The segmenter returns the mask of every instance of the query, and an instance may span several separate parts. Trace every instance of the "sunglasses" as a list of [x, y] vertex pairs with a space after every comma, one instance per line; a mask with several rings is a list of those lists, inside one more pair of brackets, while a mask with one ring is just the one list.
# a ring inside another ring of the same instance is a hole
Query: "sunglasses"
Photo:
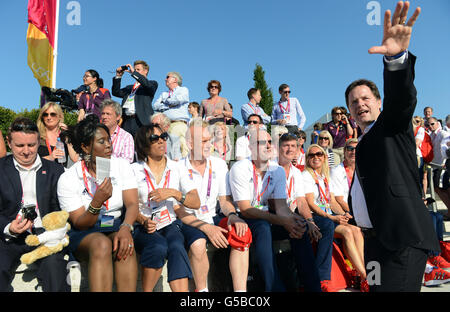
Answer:
[[296, 140], [298, 139], [297, 135], [290, 133], [285, 133], [281, 135], [280, 136], [280, 140], [285, 141], [292, 140]]
[[210, 89], [219, 89], [219, 87], [215, 85], [213, 85], [208, 88]]
[[247, 124], [259, 124], [259, 121], [251, 120], [247, 122], [249, 123]]
[[333, 114], [337, 115], [345, 115], [345, 113], [341, 112], [337, 112]]
[[355, 151], [356, 149], [356, 147], [352, 146], [348, 146], [345, 148], [346, 150], [352, 152], [350, 151]]
[[319, 140], [325, 140], [329, 141], [329, 138], [327, 137], [319, 137]]
[[290, 94], [292, 92], [290, 91], [284, 91], [281, 93], [286, 94]]
[[57, 117], [57, 113], [53, 112], [49, 113], [46, 113], [46, 112], [41, 115], [44, 117], [48, 117], [50, 115], [52, 117]]
[[436, 123], [434, 121], [433, 123], [430, 123], [428, 124], [434, 126]]
[[271, 146], [272, 142], [272, 140], [261, 140], [256, 142], [258, 142], [258, 145], [267, 145], [268, 142]]
[[316, 153], [312, 153], [308, 154], [308, 156], [307, 157], [312, 159], [313, 158], [317, 156], [319, 158], [324, 156], [324, 153], [322, 152], [318, 152]]
[[159, 139], [161, 139], [165, 141], [167, 141], [167, 140], [169, 136], [167, 132], [164, 132], [160, 135], [152, 134], [149, 138], [150, 142], [153, 143], [157, 141], [159, 141]]

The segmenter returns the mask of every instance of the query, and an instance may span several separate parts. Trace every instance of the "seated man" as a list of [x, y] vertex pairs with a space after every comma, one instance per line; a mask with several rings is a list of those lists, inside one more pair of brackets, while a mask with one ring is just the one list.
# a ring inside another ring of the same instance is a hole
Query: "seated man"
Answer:
[[[245, 246], [231, 246], [230, 253], [229, 266], [232, 277], [234, 292], [246, 292], [247, 280], [249, 261], [249, 248], [251, 237], [247, 224], [239, 217], [233, 205], [228, 184], [228, 168], [225, 161], [217, 157], [211, 156], [211, 135], [209, 131], [207, 122], [197, 119], [190, 126], [188, 141], [190, 148], [190, 154], [180, 163], [187, 168], [186, 173], [198, 188], [201, 205], [200, 210], [185, 209], [191, 215], [182, 219], [183, 223], [182, 231], [189, 250], [189, 256], [197, 291], [208, 291], [207, 284], [207, 279], [209, 268], [209, 263], [206, 251], [206, 244], [208, 239], [216, 248], [226, 248], [230, 245], [226, 235], [227, 230], [217, 225], [226, 217], [228, 231], [232, 231], [232, 226], [237, 235], [246, 241]], [[216, 214], [217, 201], [221, 209], [221, 214]]]
[[171, 120], [171, 124], [168, 133], [179, 137], [180, 141], [182, 156], [186, 157], [188, 153], [188, 149], [185, 137], [188, 129], [187, 124], [190, 120], [188, 111], [189, 99], [189, 92], [188, 88], [182, 86], [182, 78], [180, 74], [176, 72], [169, 72], [166, 77], [165, 83], [168, 88], [168, 91], [162, 93], [153, 105], [153, 109], [157, 112], [163, 113]]
[[[247, 223], [252, 233], [253, 243], [255, 247], [255, 257], [265, 285], [265, 291], [284, 291], [285, 287], [280, 279], [273, 251], [271, 227], [272, 224], [281, 225], [291, 238], [301, 239], [306, 229], [304, 219], [290, 211], [286, 203], [286, 179], [283, 167], [268, 161], [272, 155], [272, 143], [270, 135], [265, 130], [257, 129], [250, 131], [250, 141], [256, 143], [250, 145], [253, 160], [247, 159], [240, 160], [233, 165], [230, 171], [229, 180], [232, 195], [239, 208], [241, 216]], [[272, 211], [269, 214], [269, 204]]]
[[120, 128], [119, 124], [122, 114], [122, 108], [120, 104], [110, 99], [103, 101], [100, 107], [101, 111], [101, 123], [105, 124], [108, 127], [111, 139], [112, 147], [112, 156], [119, 158], [123, 158], [127, 160], [131, 163], [133, 163], [134, 157], [134, 140], [132, 135], [124, 129]]
[[[249, 146], [250, 142], [249, 141], [249, 132], [245, 133], [247, 134], [241, 136], [237, 138], [236, 142], [235, 155], [237, 161], [247, 158], [251, 158], [251, 152]], [[262, 127], [264, 127], [262, 119], [260, 115], [254, 114], [252, 114], [248, 117], [247, 122], [248, 126], [248, 130], [255, 129]]]
[[[9, 291], [13, 277], [11, 270], [19, 264], [19, 260], [22, 254], [32, 251], [35, 247], [26, 246], [25, 239], [30, 233], [38, 235], [45, 231], [42, 227], [42, 218], [48, 213], [60, 210], [57, 195], [57, 182], [60, 175], [64, 172], [64, 168], [56, 163], [39, 157], [37, 153], [40, 137], [36, 124], [27, 118], [20, 117], [12, 122], [7, 135], [7, 142], [13, 154], [0, 159], [0, 177], [1, 181], [0, 198], [0, 291]], [[54, 292], [69, 291], [69, 286], [66, 282], [67, 273], [66, 268], [67, 262], [64, 258], [65, 250], [34, 262], [38, 265], [37, 277], [42, 287], [44, 292]], [[24, 214], [24, 207], [32, 208], [32, 214]]]
[[167, 146], [166, 156], [170, 159], [176, 161], [180, 160], [182, 158], [181, 151], [180, 142], [180, 138], [170, 133], [168, 133], [171, 123], [170, 119], [166, 115], [162, 113], [157, 113], [152, 115], [150, 119], [151, 123], [157, 125], [161, 128], [163, 132], [167, 132], [169, 136], [166, 142]]

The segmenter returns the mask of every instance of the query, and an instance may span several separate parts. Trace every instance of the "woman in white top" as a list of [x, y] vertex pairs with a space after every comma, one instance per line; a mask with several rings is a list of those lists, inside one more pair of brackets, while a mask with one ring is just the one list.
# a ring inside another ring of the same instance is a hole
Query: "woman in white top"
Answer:
[[331, 277], [332, 246], [335, 228], [340, 224], [346, 224], [350, 215], [344, 215], [344, 212], [334, 199], [334, 195], [330, 188], [330, 184], [329, 169], [326, 154], [323, 148], [316, 144], [312, 144], [308, 149], [306, 155], [306, 165], [305, 170], [302, 174], [303, 176], [305, 197], [309, 207], [313, 214], [314, 223], [319, 227], [322, 237], [317, 244], [316, 260], [323, 291], [328, 291], [328, 282]]
[[[337, 201], [343, 210], [348, 214], [349, 210], [348, 201], [348, 197], [355, 170], [356, 148], [358, 140], [353, 138], [346, 141], [344, 148], [344, 161], [340, 164], [331, 170], [331, 183], [333, 192]], [[338, 226], [335, 230], [336, 237], [343, 238], [343, 242], [344, 252], [351, 262], [354, 268], [359, 275], [365, 278], [366, 274], [364, 260], [364, 238], [360, 228], [349, 224], [342, 226]]]
[[[61, 209], [69, 212], [72, 229], [69, 233], [70, 240], [69, 249], [77, 258], [89, 260], [89, 283], [91, 291], [112, 291], [114, 272], [117, 291], [136, 291], [137, 273], [137, 266], [132, 235], [133, 227], [138, 211], [137, 185], [131, 173], [130, 165], [127, 160], [111, 157], [112, 150], [108, 128], [98, 122], [98, 117], [92, 115], [81, 121], [67, 134], [76, 152], [81, 155], [82, 160], [77, 162], [61, 176], [58, 182], [58, 197]], [[109, 177], [100, 182], [97, 178], [97, 170], [100, 158], [110, 159], [110, 170]]]
[[178, 218], [179, 211], [184, 211], [183, 205], [190, 208], [196, 209], [200, 208], [200, 200], [195, 186], [178, 162], [173, 161], [166, 157], [166, 153], [168, 134], [162, 131], [159, 125], [151, 124], [140, 128], [136, 135], [135, 144], [138, 161], [132, 165], [139, 191], [139, 213], [137, 219], [137, 225], [134, 234], [137, 252], [141, 255], [140, 262], [142, 269], [142, 287], [144, 291], [152, 291], [160, 276], [166, 259], [168, 259], [168, 281], [172, 291], [188, 291], [188, 278], [192, 278], [192, 274], [187, 253], [184, 244], [184, 239], [181, 229], [181, 222]]

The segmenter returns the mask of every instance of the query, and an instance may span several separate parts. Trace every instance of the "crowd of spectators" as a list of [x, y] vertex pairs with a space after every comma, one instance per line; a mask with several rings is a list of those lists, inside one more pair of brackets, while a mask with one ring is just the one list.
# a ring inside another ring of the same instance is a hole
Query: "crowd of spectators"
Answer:
[[[168, 72], [165, 81], [167, 89], [156, 96], [158, 82], [148, 79], [149, 65], [140, 60], [118, 68], [112, 83], [112, 95], [123, 99], [121, 105], [112, 99], [97, 71], [90, 69], [83, 76], [84, 87], [78, 95], [78, 120], [75, 126], [66, 126], [61, 106], [49, 101], [42, 107], [36, 123], [20, 117], [12, 123], [6, 139], [12, 155], [6, 156], [6, 146], [2, 135], [0, 142], [0, 176], [5, 183], [9, 178], [22, 192], [2, 188], [0, 195], [0, 218], [2, 229], [0, 244], [1, 291], [6, 291], [12, 277], [10, 269], [29, 248], [25, 243], [26, 234], [40, 231], [41, 219], [45, 213], [62, 209], [70, 213], [69, 247], [60, 253], [69, 254], [70, 259], [89, 262], [89, 286], [91, 291], [111, 291], [114, 279], [118, 291], [135, 291], [139, 264], [141, 268], [143, 291], [153, 291], [167, 259], [168, 274], [167, 279], [172, 291], [188, 291], [188, 279], [193, 279], [197, 291], [208, 291], [207, 278], [210, 265], [207, 255], [207, 244], [230, 250], [229, 265], [234, 291], [246, 291], [251, 245], [266, 291], [286, 291], [279, 273], [272, 244], [273, 240], [288, 239], [301, 284], [305, 291], [333, 291], [330, 285], [333, 242], [339, 241], [363, 292], [368, 290], [364, 257], [364, 238], [360, 228], [352, 224], [348, 197], [355, 169], [356, 148], [361, 131], [345, 107], [336, 106], [331, 111], [332, 120], [326, 123], [315, 123], [308, 148], [305, 152], [306, 135], [304, 128], [306, 117], [299, 100], [290, 96], [290, 86], [282, 83], [279, 88], [280, 98], [273, 105], [272, 113], [266, 113], [260, 105], [261, 91], [251, 87], [247, 93], [249, 101], [241, 106], [243, 126], [236, 126], [232, 105], [220, 94], [223, 88], [219, 80], [210, 80], [207, 85], [208, 99], [193, 102], [179, 72]], [[432, 182], [436, 192], [446, 206], [450, 207], [449, 163], [450, 155], [450, 114], [443, 122], [433, 116], [432, 107], [426, 107], [423, 118], [416, 115], [412, 121], [417, 150], [417, 166], [422, 188], [422, 197], [426, 203], [427, 185]], [[63, 270], [67, 264], [60, 257], [52, 261], [43, 261], [39, 276], [45, 291], [67, 291], [67, 285], [48, 276], [44, 270]], [[450, 269], [448, 253], [430, 257], [431, 265]], [[32, 203], [37, 211], [37, 218], [31, 221], [23, 217], [22, 208]], [[97, 178], [102, 162], [98, 159], [109, 160], [109, 174], [103, 181]], [[121, 87], [121, 79], [126, 71], [136, 80], [134, 84]], [[434, 158], [425, 160], [423, 145], [430, 141]], [[43, 183], [42, 176], [53, 179], [52, 188], [42, 189], [36, 183]], [[428, 182], [426, 166], [433, 166], [433, 180]], [[450, 219], [448, 212], [443, 219]]]

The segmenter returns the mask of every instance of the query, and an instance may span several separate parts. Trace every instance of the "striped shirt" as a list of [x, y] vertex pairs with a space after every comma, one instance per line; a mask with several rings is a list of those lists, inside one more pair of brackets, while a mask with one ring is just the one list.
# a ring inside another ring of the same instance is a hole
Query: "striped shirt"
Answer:
[[128, 132], [118, 126], [117, 126], [115, 130], [111, 136], [112, 148], [113, 150], [112, 155], [118, 158], [123, 158], [129, 161], [129, 163], [133, 163], [134, 155], [134, 140], [132, 135]]

